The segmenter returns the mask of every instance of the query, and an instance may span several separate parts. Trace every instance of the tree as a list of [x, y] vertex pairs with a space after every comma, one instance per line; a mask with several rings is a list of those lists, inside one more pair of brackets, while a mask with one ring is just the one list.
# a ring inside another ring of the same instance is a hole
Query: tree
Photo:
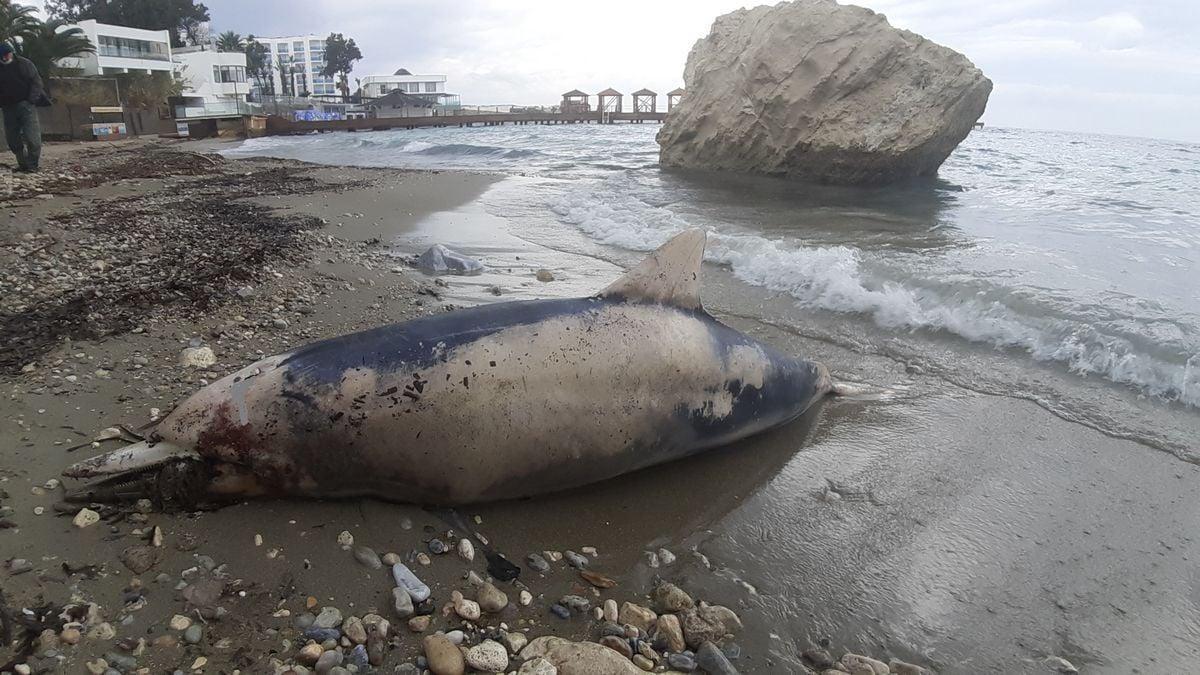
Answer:
[[246, 42], [244, 38], [234, 31], [226, 31], [219, 34], [216, 41], [216, 47], [219, 52], [239, 52], [244, 50], [246, 46]]
[[13, 4], [6, 0], [2, 0], [0, 4], [0, 41], [7, 42], [15, 48], [20, 41], [38, 32], [41, 23], [34, 13], [34, 8]]
[[61, 20], [53, 20], [43, 23], [39, 21], [36, 31], [32, 34], [24, 37], [18, 48], [20, 54], [34, 63], [44, 79], [51, 80], [63, 72], [73, 70], [60, 65], [61, 60], [80, 56], [95, 51], [95, 47], [86, 36], [82, 30], [76, 27], [64, 28]]
[[47, 0], [44, 6], [49, 17], [71, 23], [86, 19], [94, 19], [100, 22], [152, 30], [170, 30], [172, 46], [178, 47], [189, 43], [197, 44], [205, 32], [204, 24], [210, 20], [207, 7], [192, 0]]
[[353, 68], [355, 62], [363, 58], [359, 49], [352, 38], [348, 40], [340, 33], [331, 33], [326, 40], [325, 58], [326, 62], [320, 74], [326, 77], [338, 76], [338, 84], [342, 91], [344, 99], [349, 97], [348, 86], [348, 77]]
[[256, 81], [261, 92], [270, 95], [275, 95], [273, 74], [274, 70], [269, 48], [256, 40], [253, 34], [246, 37], [244, 45], [244, 50], [247, 60], [247, 71], [251, 78]]

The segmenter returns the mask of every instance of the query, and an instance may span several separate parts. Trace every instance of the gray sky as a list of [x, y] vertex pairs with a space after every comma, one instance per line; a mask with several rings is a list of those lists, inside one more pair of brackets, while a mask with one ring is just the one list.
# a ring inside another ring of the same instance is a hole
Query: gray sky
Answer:
[[[449, 89], [471, 104], [552, 104], [568, 89], [579, 88], [590, 93], [612, 86], [626, 93], [645, 86], [662, 93], [680, 85], [686, 55], [693, 42], [705, 34], [715, 16], [747, 4], [733, 0], [607, 0], [600, 2], [569, 0], [208, 0], [214, 33], [227, 29], [261, 35], [341, 32], [356, 39], [365, 57], [353, 75], [389, 73], [402, 66], [416, 73], [447, 74]], [[966, 53], [996, 84], [983, 120], [992, 125], [1088, 131], [1200, 141], [1200, 0], [1004, 0], [998, 3], [963, 0], [865, 0], [860, 3], [886, 15], [892, 23]]]

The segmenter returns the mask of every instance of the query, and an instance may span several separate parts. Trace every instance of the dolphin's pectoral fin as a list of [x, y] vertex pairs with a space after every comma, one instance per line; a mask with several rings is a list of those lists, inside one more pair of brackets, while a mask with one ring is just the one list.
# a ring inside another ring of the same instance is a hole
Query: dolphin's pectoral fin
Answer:
[[640, 263], [601, 292], [600, 297], [624, 298], [631, 301], [655, 303], [693, 310], [702, 310], [700, 299], [700, 273], [706, 239], [705, 230], [693, 229], [677, 235], [652, 253]]

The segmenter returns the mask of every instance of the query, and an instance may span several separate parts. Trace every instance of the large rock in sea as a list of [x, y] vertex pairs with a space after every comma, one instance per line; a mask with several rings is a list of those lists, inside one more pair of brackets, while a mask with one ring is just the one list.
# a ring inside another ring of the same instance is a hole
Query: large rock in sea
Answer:
[[870, 185], [935, 174], [939, 166], [968, 133], [984, 111], [993, 83], [963, 55], [911, 32], [893, 28], [884, 16], [860, 7], [839, 5], [832, 0], [798, 0], [734, 11], [716, 19], [709, 35], [696, 43], [688, 57], [684, 75], [686, 93], [667, 118], [658, 136], [663, 166], [762, 173], [825, 183]]

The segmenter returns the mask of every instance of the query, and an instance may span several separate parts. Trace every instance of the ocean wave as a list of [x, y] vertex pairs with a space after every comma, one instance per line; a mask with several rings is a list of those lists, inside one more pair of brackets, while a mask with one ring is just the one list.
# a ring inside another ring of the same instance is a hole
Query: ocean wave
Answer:
[[[899, 331], [932, 331], [953, 334], [971, 342], [1024, 351], [1037, 361], [1055, 362], [1082, 376], [1097, 375], [1119, 384], [1131, 385], [1152, 396], [1200, 408], [1200, 356], [1181, 354], [1178, 363], [1152, 354], [1178, 351], [1165, 344], [1151, 350], [1140, 349], [1128, 337], [1104, 332], [1089, 324], [1084, 317], [1072, 317], [1059, 311], [1041, 311], [1016, 289], [999, 289], [985, 298], [970, 287], [958, 290], [926, 279], [885, 280], [871, 271], [862, 251], [849, 246], [805, 246], [797, 242], [766, 238], [756, 234], [715, 231], [710, 227], [706, 260], [730, 266], [736, 277], [750, 284], [790, 295], [801, 307], [867, 316], [881, 328]], [[675, 234], [695, 225], [668, 209], [647, 204], [632, 196], [597, 198], [593, 192], [576, 191], [562, 196], [550, 206], [560, 218], [601, 243], [639, 251], [653, 250]]]

